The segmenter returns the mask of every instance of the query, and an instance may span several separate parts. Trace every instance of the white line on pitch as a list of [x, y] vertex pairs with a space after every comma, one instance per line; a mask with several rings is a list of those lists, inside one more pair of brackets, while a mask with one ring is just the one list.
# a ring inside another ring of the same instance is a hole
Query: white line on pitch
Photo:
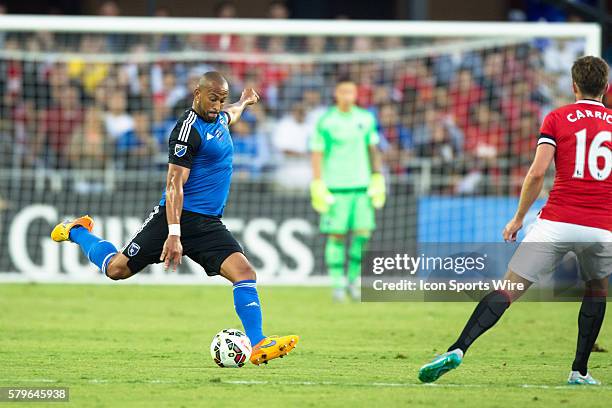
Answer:
[[282, 381], [276, 382], [252, 380], [224, 380], [220, 383], [242, 385], [292, 385], [315, 386], [351, 386], [374, 387], [428, 387], [451, 388], [525, 388], [548, 389], [612, 389], [612, 386], [583, 387], [572, 385], [562, 385], [556, 386], [532, 384], [506, 385], [465, 384], [441, 384], [395, 383], [377, 382], [365, 383], [345, 383], [329, 381], [314, 382], [312, 381]]
[[[338, 386], [361, 387], [423, 387], [446, 388], [521, 388], [544, 389], [569, 390], [582, 389], [597, 389], [612, 390], [612, 386], [608, 385], [596, 386], [558, 385], [528, 384], [506, 385], [501, 384], [497, 385], [492, 384], [488, 385], [484, 384], [448, 384], [430, 383], [426, 384], [412, 383], [371, 382], [369, 383], [346, 383], [330, 381], [276, 381], [254, 380], [221, 380], [219, 384], [238, 385], [286, 385], [309, 386]], [[43, 379], [0, 379], [0, 382], [17, 384], [22, 383], [64, 383], [67, 381], [63, 381], [41, 378]], [[148, 384], [179, 384], [181, 381], [155, 379], [139, 381], [139, 383]], [[88, 379], [87, 382], [91, 384], [118, 384], [123, 383], [122, 381], [99, 379]]]

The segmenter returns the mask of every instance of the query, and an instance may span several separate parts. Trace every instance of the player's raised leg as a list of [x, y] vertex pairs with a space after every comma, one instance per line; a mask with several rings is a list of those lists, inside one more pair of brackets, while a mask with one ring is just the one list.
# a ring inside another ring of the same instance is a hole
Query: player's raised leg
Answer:
[[73, 242], [80, 246], [83, 252], [90, 262], [96, 265], [105, 275], [114, 280], [125, 279], [133, 275], [127, 265], [128, 259], [125, 255], [118, 253], [117, 248], [111, 243], [97, 236], [92, 233], [94, 222], [90, 216], [86, 215], [70, 221], [66, 221], [56, 225], [51, 233], [51, 237], [55, 242], [69, 241]]
[[497, 323], [506, 310], [514, 300], [518, 299], [529, 287], [533, 283], [509, 270], [504, 278], [506, 280], [513, 283], [522, 283], [523, 290], [506, 291], [496, 290], [483, 297], [478, 304], [466, 324], [458, 339], [448, 348], [446, 352], [421, 367], [418, 374], [419, 380], [426, 383], [435, 381], [444, 374], [460, 365], [465, 354], [474, 341]]
[[235, 309], [243, 325], [245, 331], [253, 347], [251, 358], [251, 362], [256, 365], [266, 363], [270, 360], [287, 355], [296, 345], [299, 340], [299, 336], [295, 335], [281, 336], [272, 336], [268, 337], [263, 334], [263, 330], [261, 304], [256, 287], [256, 273], [244, 255], [239, 252], [235, 252], [225, 259], [221, 265], [221, 275], [233, 283], [233, 292]]
[[594, 344], [597, 338], [604, 319], [607, 301], [608, 283], [608, 278], [590, 280], [586, 282], [585, 291], [578, 317], [578, 332], [576, 352], [571, 371], [568, 380], [568, 384], [579, 385], [600, 385], [601, 382], [593, 378], [588, 371], [588, 361]]
[[102, 239], [91, 233], [94, 223], [91, 217], [85, 215], [74, 220], [61, 223], [55, 226], [51, 233], [51, 237], [55, 242], [60, 242], [69, 240], [79, 245], [89, 261], [96, 265], [104, 273], [106, 273], [106, 268], [112, 257], [118, 252], [114, 245], [108, 241]]

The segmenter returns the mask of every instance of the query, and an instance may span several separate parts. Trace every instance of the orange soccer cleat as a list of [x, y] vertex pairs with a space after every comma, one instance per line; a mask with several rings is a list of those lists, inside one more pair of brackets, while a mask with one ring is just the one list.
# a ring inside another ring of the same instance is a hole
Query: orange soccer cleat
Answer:
[[253, 347], [250, 359], [251, 363], [258, 365], [263, 363], [267, 364], [268, 361], [277, 358], [286, 356], [289, 352], [295, 348], [299, 340], [299, 336], [295, 335], [290, 335], [281, 337], [277, 336], [273, 336], [267, 337], [262, 340]]
[[93, 220], [90, 216], [86, 215], [75, 219], [71, 221], [66, 221], [59, 224], [55, 226], [51, 233], [51, 237], [54, 241], [59, 242], [69, 240], [69, 234], [71, 229], [77, 226], [81, 226], [85, 228], [91, 232], [93, 228], [94, 224]]

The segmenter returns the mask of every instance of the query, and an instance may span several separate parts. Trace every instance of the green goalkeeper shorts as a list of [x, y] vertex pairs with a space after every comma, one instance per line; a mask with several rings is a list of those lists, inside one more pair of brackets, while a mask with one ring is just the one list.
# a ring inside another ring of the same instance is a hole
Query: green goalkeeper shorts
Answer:
[[320, 232], [327, 234], [345, 234], [349, 231], [372, 231], [375, 227], [375, 211], [371, 203], [370, 198], [365, 190], [361, 190], [338, 191], [332, 191], [335, 201], [328, 212], [321, 215], [320, 226]]

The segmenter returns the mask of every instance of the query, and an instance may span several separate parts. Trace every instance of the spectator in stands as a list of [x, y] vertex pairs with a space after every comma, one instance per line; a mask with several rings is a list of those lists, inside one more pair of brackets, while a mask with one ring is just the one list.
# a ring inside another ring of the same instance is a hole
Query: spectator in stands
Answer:
[[[281, 97], [281, 87], [283, 82], [287, 80], [294, 65], [284, 64], [276, 62], [266, 62], [259, 65], [261, 68], [262, 96], [265, 101], [267, 106], [273, 111], [283, 108], [279, 104]], [[267, 38], [267, 48], [265, 48], [265, 53], [276, 54], [281, 54], [287, 52], [286, 47], [285, 38], [280, 36], [276, 36]], [[258, 47], [257, 52], [262, 53]], [[265, 54], [261, 53], [262, 57], [265, 57]]]
[[274, 130], [272, 137], [272, 144], [274, 148], [280, 155], [279, 163], [276, 170], [276, 180], [277, 184], [287, 189], [293, 189], [302, 190], [306, 189], [312, 179], [310, 161], [308, 149], [308, 139], [312, 133], [312, 125], [306, 121], [305, 105], [300, 102], [292, 104], [291, 112], [282, 117]]
[[539, 114], [540, 108], [532, 99], [532, 87], [526, 81], [517, 81], [511, 88], [509, 93], [505, 95], [501, 102], [501, 111], [504, 117], [508, 129], [513, 132], [520, 126], [521, 117], [525, 114]]
[[163, 152], [168, 146], [168, 139], [170, 134], [176, 123], [176, 118], [171, 115], [171, 110], [163, 104], [159, 103], [155, 103], [153, 106], [152, 116], [151, 133], [157, 144], [159, 151]]
[[[240, 40], [240, 36], [233, 34], [224, 33], [222, 34], [207, 34], [202, 37], [204, 48], [217, 51], [235, 51]], [[215, 17], [218, 18], [230, 19], [238, 17], [236, 5], [231, 1], [221, 1], [214, 8]]]
[[499, 52], [493, 52], [486, 56], [485, 59], [483, 69], [483, 75], [479, 82], [484, 92], [483, 98], [494, 110], [499, 111], [501, 110], [501, 104], [503, 99], [502, 86], [507, 78], [508, 73], [504, 71], [505, 68], [503, 55]]
[[[151, 51], [165, 52], [174, 51], [182, 48], [181, 40], [181, 36], [173, 34], [153, 34], [152, 42]], [[166, 7], [162, 6], [158, 6], [154, 13], [154, 17], [164, 18], [171, 17], [170, 9]]]
[[47, 96], [51, 99], [48, 101], [40, 101], [47, 104], [53, 103], [54, 99], [57, 100], [57, 96], [61, 93], [63, 89], [71, 86], [78, 87], [82, 86], [80, 81], [71, 81], [69, 74], [68, 65], [64, 63], [57, 63], [48, 69], [48, 82], [43, 85], [48, 87]]
[[233, 168], [237, 177], [246, 178], [256, 178], [260, 176], [264, 167], [268, 161], [269, 157], [269, 150], [268, 145], [263, 135], [256, 131], [256, 127], [252, 125], [252, 122], [242, 120], [232, 125], [232, 137], [234, 148], [234, 155]]
[[[263, 64], [261, 60], [254, 61], [235, 60], [228, 63], [234, 78], [233, 84], [235, 88], [240, 87], [242, 84], [236, 84], [235, 81], [242, 81], [246, 75], [250, 75], [259, 76], [259, 73], [254, 71], [259, 70]], [[257, 44], [257, 37], [250, 35], [239, 36], [236, 42], [235, 51], [247, 54], [252, 57], [262, 56], [262, 53]]]
[[129, 138], [129, 134], [133, 132], [135, 126], [134, 119], [127, 111], [127, 99], [124, 92], [120, 90], [116, 90], [109, 95], [108, 94], [107, 107], [107, 111], [104, 115], [104, 119], [105, 129], [112, 141], [118, 146], [124, 143], [123, 140]]
[[285, 19], [289, 18], [289, 13], [290, 15], [289, 9], [285, 1], [279, 0], [274, 0], [269, 3], [268, 8], [268, 18], [273, 19]]
[[[271, 53], [278, 52], [278, 50], [272, 51], [273, 47], [278, 47], [284, 49], [288, 48], [291, 49], [296, 49], [299, 42], [294, 38], [283, 36], [276, 36], [274, 37], [265, 37], [260, 39], [259, 45], [261, 49], [266, 50]], [[286, 2], [282, 0], [273, 0], [268, 4], [267, 18], [272, 19], [288, 19], [290, 13]]]
[[[101, 82], [108, 76], [110, 67], [108, 63], [98, 62], [86, 62], [82, 57], [75, 57], [68, 62], [68, 73], [71, 79], [79, 81], [82, 85], [86, 94], [92, 95]], [[106, 46], [104, 38], [100, 36], [90, 35], [83, 35], [80, 40], [79, 51], [85, 55], [92, 54], [100, 54], [106, 52]]]
[[325, 112], [329, 108], [322, 103], [322, 98], [321, 91], [317, 89], [309, 89], [304, 92], [303, 96], [303, 100], [304, 108], [306, 113], [305, 120], [312, 134], [317, 123], [320, 118]]
[[477, 158], [492, 160], [502, 157], [506, 154], [506, 143], [507, 141], [505, 131], [502, 126], [501, 116], [495, 111], [490, 108], [488, 104], [482, 103], [471, 108], [472, 113], [470, 122], [465, 132], [464, 149], [465, 153]]
[[[457, 67], [452, 55], [449, 52], [431, 56], [431, 70], [435, 80], [436, 86], [448, 86], [451, 82], [455, 75]], [[434, 47], [437, 45], [442, 45], [447, 40], [440, 38], [442, 39], [433, 40]]]
[[[150, 125], [151, 121], [150, 112], [139, 111], [139, 112], [134, 113], [134, 122], [135, 144], [133, 141], [127, 152], [129, 156], [127, 167], [130, 168], [148, 168], [153, 164], [154, 159], [158, 152], [158, 146], [155, 140], [152, 136]], [[166, 146], [164, 146], [164, 151], [167, 151]]]
[[[88, 170], [103, 169], [109, 157], [109, 155], [107, 139], [102, 119], [102, 112], [97, 106], [90, 106], [85, 112], [84, 123], [74, 130], [68, 148], [68, 155], [70, 163], [70, 167], [74, 169], [84, 169]], [[76, 175], [77, 179], [74, 187], [77, 192], [85, 193], [98, 192], [104, 189], [103, 183], [99, 180], [92, 180], [88, 179], [86, 174], [78, 173]]]
[[442, 86], [435, 88], [434, 93], [433, 105], [435, 110], [437, 113], [437, 120], [444, 125], [449, 136], [454, 150], [460, 154], [463, 152], [464, 136], [463, 130], [457, 126], [455, 115], [453, 111], [449, 106], [448, 89]]
[[170, 109], [179, 101], [187, 96], [187, 89], [178, 83], [175, 73], [171, 70], [166, 71], [161, 73], [161, 80], [159, 84], [155, 86], [156, 90], [153, 96], [154, 103], [162, 105]]
[[[108, 50], [112, 52], [124, 52], [129, 49], [130, 46], [137, 36], [126, 34], [107, 34], [105, 40]], [[98, 15], [105, 17], [117, 17], [122, 15], [118, 2], [111, 0], [107, 0], [102, 3], [98, 9]]]
[[373, 42], [371, 38], [371, 37], [362, 36], [358, 36], [353, 39], [352, 48], [353, 48], [353, 52], [358, 53], [363, 53], [372, 51], [373, 47]]
[[66, 147], [70, 142], [73, 131], [83, 123], [84, 115], [79, 97], [79, 92], [77, 88], [70, 85], [54, 88], [52, 94], [53, 102], [50, 107], [41, 111], [39, 121], [38, 136], [34, 147], [35, 155], [40, 153], [43, 160], [46, 165], [52, 168], [58, 168], [66, 165], [67, 152]]
[[373, 105], [374, 95], [376, 87], [375, 78], [377, 71], [377, 66], [373, 63], [361, 63], [353, 65], [353, 71], [350, 77], [355, 78], [357, 85], [357, 105], [367, 109], [371, 109]]
[[105, 0], [100, 6], [98, 10], [98, 14], [101, 16], [110, 17], [115, 17], [120, 16], [121, 12], [119, 6], [117, 2], [113, 0]]
[[403, 96], [406, 93], [413, 93], [419, 104], [428, 103], [433, 97], [435, 83], [435, 79], [433, 75], [427, 67], [422, 59], [416, 59], [403, 64], [396, 72], [396, 77], [394, 85], [396, 93]]
[[[438, 159], [443, 163], [449, 163], [455, 158], [455, 152], [447, 127], [445, 127], [443, 123], [436, 121], [433, 125], [431, 142], [427, 146], [426, 154], [430, 157]], [[440, 168], [447, 172], [449, 171], [442, 166]]]
[[313, 54], [323, 54], [326, 50], [326, 45], [327, 41], [325, 37], [321, 36], [310, 36], [306, 38], [306, 52]]
[[[374, 88], [372, 96], [372, 105], [369, 109], [375, 116], [379, 116], [380, 107], [390, 102], [390, 101], [397, 102], [397, 98], [394, 98], [390, 87], [385, 85], [379, 85]], [[401, 105], [398, 104], [398, 110]]]
[[449, 97], [454, 116], [459, 127], [465, 130], [468, 124], [470, 115], [470, 109], [481, 101], [483, 97], [483, 90], [475, 81], [470, 69], [462, 68], [457, 73], [451, 84], [449, 92]]
[[283, 89], [282, 93], [283, 97], [283, 102], [291, 106], [295, 103], [301, 101], [303, 95], [306, 90], [321, 89], [325, 89], [325, 82], [323, 76], [319, 70], [320, 68], [313, 63], [310, 62], [292, 66], [292, 74], [288, 80], [283, 85]]
[[381, 140], [385, 140], [387, 145], [384, 151], [385, 159], [384, 161], [393, 173], [400, 173], [403, 169], [403, 164], [411, 155], [413, 149], [412, 136], [410, 129], [403, 126], [400, 120], [398, 105], [390, 103], [387, 103], [380, 106], [378, 113], [379, 132], [382, 137]]
[[118, 90], [110, 94], [108, 102], [108, 111], [104, 116], [105, 129], [109, 136], [113, 144], [116, 161], [118, 166], [122, 168], [140, 168], [145, 167], [150, 164], [152, 155], [157, 151], [157, 147], [150, 133], [148, 116], [143, 112], [138, 112], [134, 115], [127, 113], [127, 99], [124, 91]]
[[237, 18], [238, 16], [236, 5], [231, 1], [224, 0], [219, 2], [215, 7], [214, 11], [215, 17], [220, 18]]
[[132, 76], [129, 81], [127, 105], [127, 111], [133, 114], [138, 113], [150, 113], [152, 110], [152, 104], [154, 103], [154, 99], [152, 91], [150, 72], [149, 67], [146, 66], [138, 67], [131, 65], [135, 68]]
[[430, 157], [429, 151], [429, 147], [432, 143], [433, 137], [433, 128], [437, 119], [438, 119], [436, 110], [431, 106], [420, 106], [412, 110], [411, 118], [410, 122], [412, 126], [412, 144], [415, 150], [416, 155], [420, 157], [421, 156]]

